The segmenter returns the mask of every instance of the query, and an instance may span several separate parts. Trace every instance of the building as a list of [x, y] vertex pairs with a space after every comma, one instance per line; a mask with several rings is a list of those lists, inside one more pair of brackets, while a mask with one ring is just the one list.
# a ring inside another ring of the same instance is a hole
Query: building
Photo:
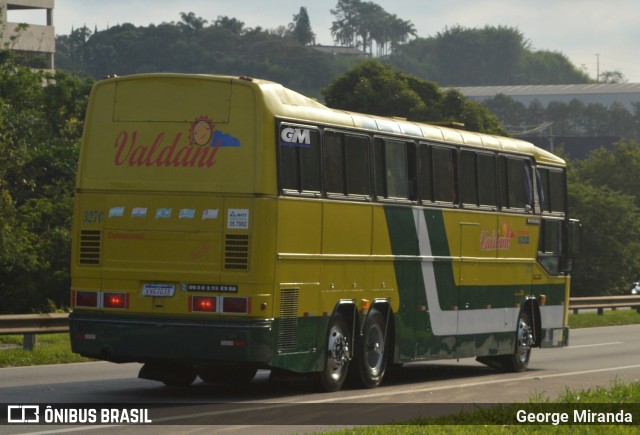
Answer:
[[309, 45], [309, 47], [326, 54], [346, 56], [365, 57], [369, 55], [366, 52], [358, 48], [354, 47], [335, 46], [315, 45]]
[[[479, 102], [493, 98], [500, 94], [507, 96], [527, 106], [537, 100], [543, 107], [547, 107], [551, 102], [559, 102], [567, 104], [574, 100], [578, 100], [584, 104], [600, 104], [608, 108], [615, 103], [623, 105], [629, 112], [634, 113], [633, 103], [640, 104], [640, 83], [625, 83], [621, 84], [605, 83], [595, 84], [536, 85], [506, 86], [488, 86], [454, 87], [467, 98]], [[578, 159], [586, 157], [589, 152], [601, 147], [610, 149], [622, 138], [615, 136], [559, 136], [554, 134], [552, 123], [546, 123], [548, 125], [535, 134], [519, 134], [512, 132], [517, 137], [531, 142], [543, 148], [554, 152], [561, 148], [570, 157]]]
[[632, 110], [632, 103], [640, 103], [640, 83], [625, 83], [621, 84], [605, 83], [597, 84], [536, 85], [506, 86], [488, 86], [454, 87], [468, 98], [477, 101], [481, 101], [503, 94], [527, 106], [536, 99], [545, 107], [551, 102], [559, 102], [568, 103], [574, 100], [579, 100], [585, 104], [598, 103], [607, 107], [616, 102], [624, 105], [628, 110]]
[[[40, 64], [44, 64], [44, 69], [53, 70], [54, 66], [55, 40], [55, 33], [53, 23], [53, 18], [54, 0], [0, 0], [1, 15], [0, 16], [0, 41], [4, 47], [21, 52], [34, 55], [43, 60]], [[19, 37], [12, 42], [11, 37], [15, 35], [20, 23], [9, 22], [11, 11], [21, 11], [26, 10], [41, 11], [44, 16], [42, 21], [47, 24], [33, 24], [29, 23], [27, 28], [19, 33]]]

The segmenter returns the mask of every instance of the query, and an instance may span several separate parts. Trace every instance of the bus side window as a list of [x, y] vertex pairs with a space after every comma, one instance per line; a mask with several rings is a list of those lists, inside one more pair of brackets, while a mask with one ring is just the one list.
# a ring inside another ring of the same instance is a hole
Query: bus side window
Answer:
[[532, 173], [530, 164], [525, 160], [511, 157], [501, 156], [499, 160], [499, 170], [500, 204], [502, 209], [510, 209], [516, 211], [524, 210], [529, 212], [532, 211], [533, 199], [533, 194]]
[[559, 213], [566, 213], [566, 205], [565, 201], [566, 195], [564, 173], [561, 169], [539, 168], [537, 172], [540, 186], [539, 187], [539, 194], [542, 212]]
[[350, 195], [371, 196], [369, 145], [369, 138], [365, 136], [345, 135], [346, 176], [347, 194]]
[[321, 191], [320, 162], [320, 144], [318, 131], [310, 128], [297, 128], [283, 124], [280, 131], [282, 136], [288, 139], [279, 141], [279, 171], [280, 189], [287, 193], [312, 193], [317, 194]]
[[451, 148], [437, 147], [432, 147], [433, 183], [434, 201], [440, 202], [453, 203], [456, 201], [455, 162], [454, 154], [455, 150]]
[[459, 191], [461, 202], [464, 205], [478, 206], [478, 182], [476, 158], [476, 152], [464, 150], [460, 152], [459, 173]]
[[481, 206], [489, 206], [494, 207], [497, 205], [496, 190], [497, 187], [496, 182], [496, 160], [494, 155], [486, 154], [480, 153], [482, 154], [478, 154], [478, 176], [479, 198], [479, 202]]
[[550, 211], [555, 212], [560, 212], [564, 213], [566, 209], [565, 199], [566, 195], [565, 189], [564, 172], [559, 170], [551, 170], [549, 173], [549, 191], [552, 193], [549, 201]]
[[344, 172], [344, 158], [342, 136], [334, 132], [329, 132], [325, 131], [323, 137], [323, 146], [322, 150], [323, 156], [323, 171], [324, 189], [327, 194], [331, 194], [346, 195], [346, 190]]
[[339, 195], [364, 196], [369, 197], [371, 193], [369, 160], [369, 140], [367, 136], [344, 134], [340, 132], [325, 131], [323, 146], [323, 164], [325, 192], [329, 195]]
[[376, 138], [374, 144], [376, 192], [379, 198], [394, 199], [405, 199], [416, 200], [417, 187], [415, 145], [409, 142], [404, 142], [386, 139]]
[[429, 202], [433, 201], [433, 183], [432, 176], [433, 172], [432, 168], [431, 149], [427, 144], [421, 143], [418, 149], [418, 155], [419, 175], [418, 177], [419, 181], [420, 199], [424, 202]]

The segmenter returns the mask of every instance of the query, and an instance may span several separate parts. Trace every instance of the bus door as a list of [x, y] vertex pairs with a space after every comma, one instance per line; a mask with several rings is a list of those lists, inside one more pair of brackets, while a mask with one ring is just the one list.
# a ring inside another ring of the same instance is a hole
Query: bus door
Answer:
[[456, 350], [457, 357], [466, 357], [475, 355], [477, 344], [477, 332], [483, 328], [484, 316], [486, 310], [491, 308], [491, 288], [487, 285], [488, 281], [485, 277], [493, 276], [491, 269], [495, 267], [496, 249], [496, 216], [492, 214], [475, 214], [463, 218], [459, 225], [459, 265], [457, 281], [458, 285], [457, 329]]

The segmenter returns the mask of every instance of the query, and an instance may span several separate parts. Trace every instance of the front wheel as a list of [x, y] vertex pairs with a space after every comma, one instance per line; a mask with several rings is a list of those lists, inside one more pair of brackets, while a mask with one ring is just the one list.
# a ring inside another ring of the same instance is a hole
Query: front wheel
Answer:
[[519, 315], [514, 352], [508, 355], [494, 356], [484, 356], [476, 358], [478, 361], [492, 368], [505, 371], [517, 372], [521, 372], [527, 369], [531, 353], [531, 350], [535, 342], [532, 324], [529, 314], [523, 312]]
[[350, 330], [344, 318], [340, 313], [337, 313], [331, 318], [328, 330], [325, 352], [326, 352], [324, 368], [323, 371], [315, 374], [315, 380], [320, 389], [327, 392], [337, 391], [341, 389], [346, 379], [351, 357], [350, 338]]
[[515, 352], [507, 357], [505, 361], [505, 369], [515, 372], [521, 372], [527, 369], [534, 340], [532, 323], [530, 317], [526, 312], [522, 312], [518, 319], [518, 324], [516, 332], [516, 337]]

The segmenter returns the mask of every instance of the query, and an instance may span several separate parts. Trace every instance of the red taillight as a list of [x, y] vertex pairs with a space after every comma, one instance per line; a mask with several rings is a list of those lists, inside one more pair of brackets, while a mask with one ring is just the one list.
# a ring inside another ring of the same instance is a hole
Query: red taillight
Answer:
[[127, 293], [103, 293], [103, 307], [106, 308], [124, 309], [127, 308]]
[[194, 312], [216, 312], [217, 308], [217, 304], [216, 297], [192, 296], [191, 309]]
[[240, 297], [223, 297], [223, 307], [222, 311], [225, 313], [243, 313], [245, 314], [249, 312], [248, 309], [249, 305], [248, 298]]
[[98, 308], [98, 292], [75, 291], [75, 307], [81, 307]]

